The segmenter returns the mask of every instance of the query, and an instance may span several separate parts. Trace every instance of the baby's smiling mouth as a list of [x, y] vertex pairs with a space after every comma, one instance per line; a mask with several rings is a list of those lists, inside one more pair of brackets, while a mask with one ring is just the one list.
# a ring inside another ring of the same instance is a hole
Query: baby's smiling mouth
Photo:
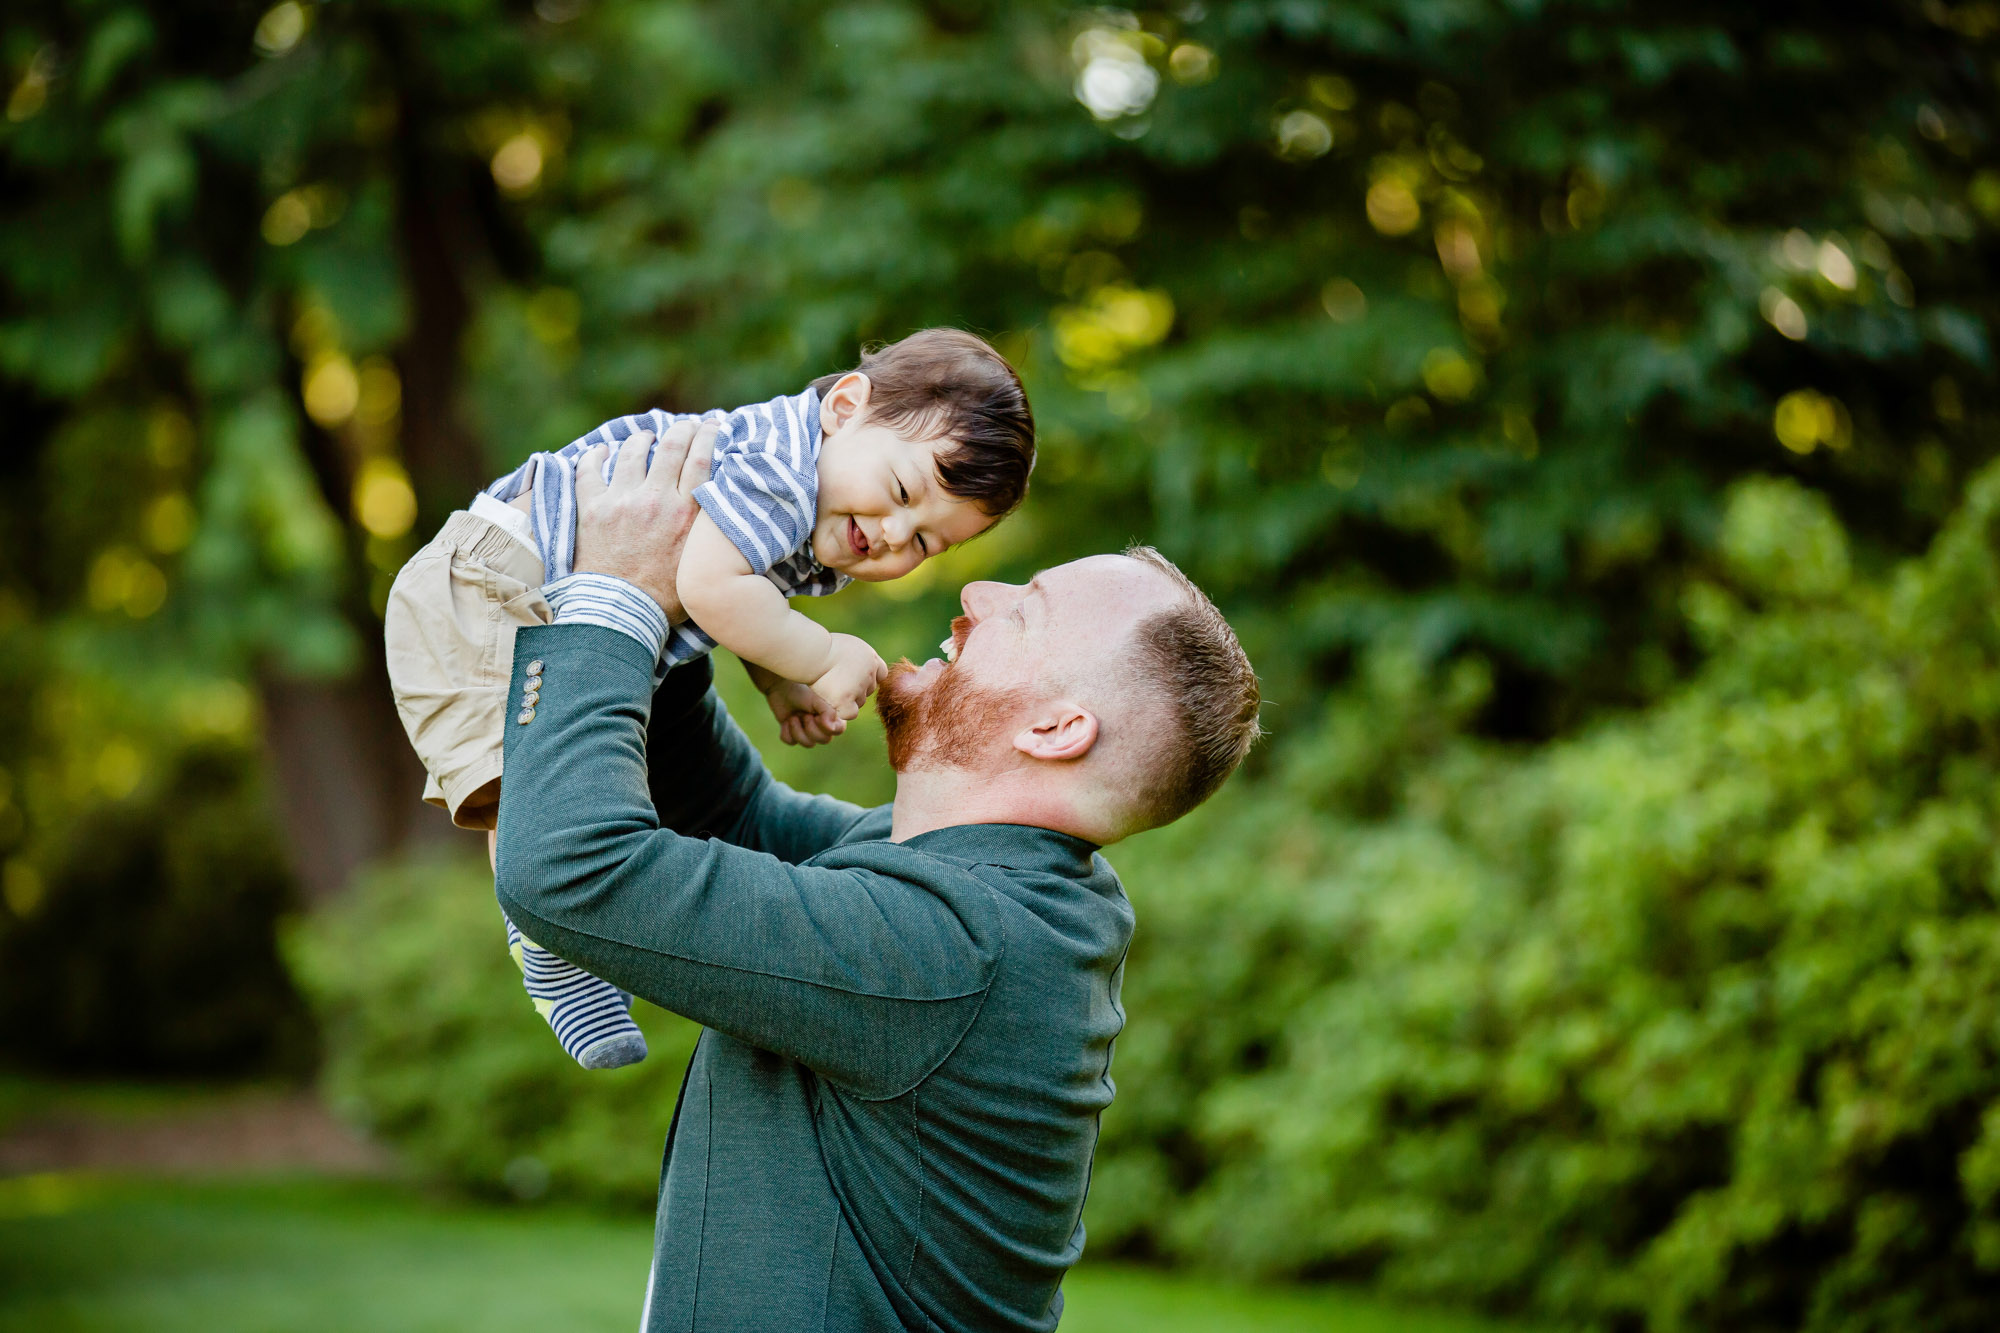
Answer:
[[870, 543], [856, 521], [851, 516], [847, 522], [846, 539], [856, 558], [865, 559], [869, 556]]

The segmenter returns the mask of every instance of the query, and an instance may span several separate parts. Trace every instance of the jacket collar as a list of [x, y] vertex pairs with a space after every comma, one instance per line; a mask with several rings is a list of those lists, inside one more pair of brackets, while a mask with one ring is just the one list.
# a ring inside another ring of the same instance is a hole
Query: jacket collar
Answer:
[[939, 856], [1079, 879], [1092, 873], [1092, 858], [1099, 846], [1081, 838], [1040, 827], [1016, 824], [969, 824], [936, 829], [908, 839], [903, 845]]

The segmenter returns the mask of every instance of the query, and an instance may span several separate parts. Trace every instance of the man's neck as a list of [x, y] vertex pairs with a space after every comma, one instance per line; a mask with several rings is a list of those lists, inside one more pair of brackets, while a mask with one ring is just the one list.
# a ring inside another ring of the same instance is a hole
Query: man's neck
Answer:
[[1016, 824], [1044, 828], [1099, 842], [1063, 795], [1048, 790], [1047, 774], [1015, 770], [997, 776], [953, 768], [925, 769], [899, 773], [893, 806], [891, 839], [899, 843], [936, 829], [977, 824]]

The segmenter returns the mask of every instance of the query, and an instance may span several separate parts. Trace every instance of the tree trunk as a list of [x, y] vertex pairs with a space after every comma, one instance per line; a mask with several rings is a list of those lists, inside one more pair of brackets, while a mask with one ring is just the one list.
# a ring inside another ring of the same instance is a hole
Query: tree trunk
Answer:
[[316, 903], [341, 892], [361, 867], [406, 846], [462, 839], [472, 849], [470, 836], [454, 829], [445, 813], [420, 802], [425, 773], [409, 746], [391, 702], [378, 643], [371, 646], [361, 670], [345, 681], [305, 681], [269, 675], [262, 683], [266, 741], [289, 859], [308, 900]]
[[[344, 889], [356, 869], [414, 843], [463, 841], [471, 855], [474, 839], [455, 830], [444, 813], [420, 803], [425, 771], [412, 752], [394, 710], [381, 647], [381, 623], [363, 597], [355, 597], [350, 613], [368, 647], [355, 673], [345, 681], [321, 682], [269, 677], [263, 682], [268, 746], [293, 865], [310, 900], [322, 900]], [[462, 158], [426, 151], [433, 137], [421, 106], [406, 105], [398, 143], [399, 226], [405, 282], [412, 304], [411, 334], [396, 354], [402, 380], [401, 447], [419, 502], [420, 535], [470, 499], [485, 480], [486, 466], [476, 441], [457, 415], [462, 345], [471, 310], [464, 270], [489, 252]], [[316, 469], [337, 508], [345, 489], [340, 460], [323, 439]]]

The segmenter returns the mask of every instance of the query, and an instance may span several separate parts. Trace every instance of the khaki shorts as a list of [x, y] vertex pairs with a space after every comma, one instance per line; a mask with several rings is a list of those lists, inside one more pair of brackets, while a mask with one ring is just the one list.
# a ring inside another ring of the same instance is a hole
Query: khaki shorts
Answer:
[[454, 512], [436, 538], [411, 558], [394, 580], [385, 611], [386, 660], [397, 709], [413, 746], [429, 773], [423, 799], [446, 809], [457, 826], [473, 829], [495, 828], [515, 637], [519, 627], [550, 623], [553, 614], [541, 591], [543, 568], [539, 557], [505, 529], [471, 512]]

